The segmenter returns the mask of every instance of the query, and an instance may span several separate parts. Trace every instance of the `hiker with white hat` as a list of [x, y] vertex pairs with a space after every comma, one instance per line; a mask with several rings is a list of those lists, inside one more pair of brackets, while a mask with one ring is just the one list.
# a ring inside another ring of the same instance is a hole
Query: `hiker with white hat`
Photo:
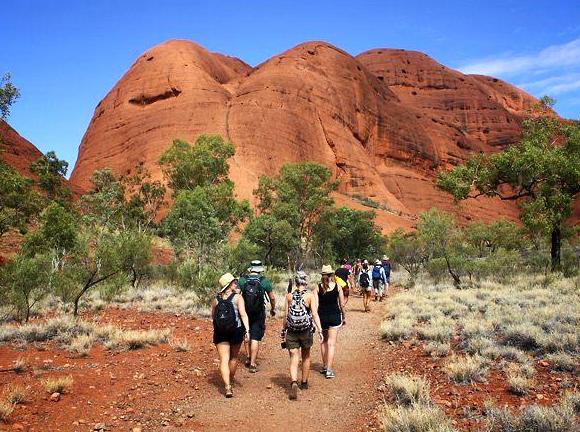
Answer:
[[219, 368], [224, 385], [226, 398], [230, 398], [233, 396], [232, 385], [238, 362], [238, 355], [242, 341], [249, 339], [249, 322], [243, 297], [237, 293], [237, 279], [230, 273], [226, 273], [219, 278], [220, 290], [213, 301], [211, 306], [214, 332], [213, 337], [213, 341], [217, 349], [220, 361]]
[[375, 294], [375, 301], [380, 300], [378, 301], [383, 301], [383, 288], [386, 283], [386, 277], [384, 269], [380, 260], [377, 259], [374, 264], [372, 271], [372, 278], [373, 286]]
[[245, 302], [249, 321], [249, 341], [246, 345], [246, 351], [248, 354], [248, 359], [246, 363], [250, 373], [257, 373], [257, 359], [259, 351], [259, 346], [265, 332], [266, 312], [265, 298], [269, 299], [270, 307], [270, 316], [275, 317], [275, 297], [272, 291], [272, 284], [267, 278], [262, 275], [265, 269], [260, 260], [253, 260], [248, 269], [248, 274], [240, 278], [238, 284]]
[[321, 371], [327, 379], [331, 379], [335, 377], [333, 369], [333, 364], [336, 352], [336, 345], [339, 328], [346, 324], [345, 315], [345, 299], [342, 288], [336, 281], [332, 267], [329, 265], [323, 265], [321, 272], [321, 280], [318, 286], [318, 313], [320, 318], [324, 339], [321, 348], [323, 367]]
[[365, 259], [361, 265], [361, 269], [358, 275], [357, 283], [360, 288], [363, 298], [363, 303], [364, 311], [367, 312], [371, 311], [370, 304], [371, 298], [373, 294], [372, 274], [372, 270], [369, 265], [368, 260]]

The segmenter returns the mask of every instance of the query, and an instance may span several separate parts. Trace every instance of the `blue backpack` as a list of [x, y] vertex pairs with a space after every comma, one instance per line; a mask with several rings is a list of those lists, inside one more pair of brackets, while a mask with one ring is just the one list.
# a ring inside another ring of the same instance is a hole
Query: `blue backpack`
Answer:
[[382, 279], [381, 275], [381, 271], [382, 267], [379, 265], [375, 265], [373, 268], [372, 272], [372, 276], [373, 280], [380, 280]]

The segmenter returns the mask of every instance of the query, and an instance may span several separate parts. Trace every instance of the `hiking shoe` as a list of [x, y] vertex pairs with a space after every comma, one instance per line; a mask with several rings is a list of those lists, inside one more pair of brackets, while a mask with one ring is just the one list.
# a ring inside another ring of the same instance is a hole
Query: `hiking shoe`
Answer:
[[247, 360], [244, 364], [246, 368], [249, 368], [251, 364], [250, 361], [251, 360]]
[[232, 386], [230, 385], [225, 387], [225, 397], [228, 398], [232, 398], [233, 396]]
[[301, 382], [300, 387], [301, 390], [307, 390], [309, 388], [308, 383], [309, 382]]
[[291, 385], [291, 387], [289, 395], [289, 399], [292, 400], [296, 400], [298, 395], [298, 386], [297, 382], [293, 381]]
[[257, 371], [257, 366], [255, 365], [250, 365], [249, 368], [249, 372], [252, 373], [257, 373], [258, 369]]
[[328, 379], [336, 378], [335, 377], [335, 375], [333, 371], [329, 369], [327, 369], [325, 374], [325, 378]]
[[320, 371], [321, 374], [326, 375], [327, 371], [327, 367], [325, 366], [324, 365]]

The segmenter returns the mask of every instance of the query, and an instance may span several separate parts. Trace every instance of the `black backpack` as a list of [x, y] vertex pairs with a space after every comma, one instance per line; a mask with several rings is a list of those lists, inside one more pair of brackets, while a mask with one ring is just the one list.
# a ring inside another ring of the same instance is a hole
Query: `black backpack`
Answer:
[[214, 328], [221, 333], [231, 333], [238, 327], [237, 322], [236, 311], [232, 301], [236, 293], [232, 293], [228, 298], [224, 300], [221, 295], [217, 295], [217, 303], [213, 319]]
[[359, 278], [359, 285], [363, 288], [368, 288], [370, 285], [370, 279], [368, 273], [368, 272], [363, 270]]
[[260, 279], [251, 277], [247, 279], [242, 295], [244, 299], [246, 311], [248, 315], [255, 316], [259, 315], [264, 308], [264, 291], [262, 288]]

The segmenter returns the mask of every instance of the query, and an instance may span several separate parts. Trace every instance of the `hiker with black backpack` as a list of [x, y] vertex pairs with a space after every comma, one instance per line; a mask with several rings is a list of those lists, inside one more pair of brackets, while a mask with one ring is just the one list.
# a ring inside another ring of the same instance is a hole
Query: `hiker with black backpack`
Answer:
[[[285, 316], [282, 333], [283, 345], [289, 350], [290, 358], [290, 368], [291, 384], [289, 398], [296, 401], [299, 387], [302, 391], [308, 389], [308, 380], [310, 372], [311, 355], [311, 348], [313, 344], [313, 331], [315, 327], [321, 343], [323, 342], [322, 328], [318, 313], [317, 296], [307, 289], [307, 276], [305, 272], [299, 270], [294, 277], [295, 288], [285, 296]], [[298, 370], [300, 359], [302, 359], [302, 369], [300, 386], [298, 386]]]
[[220, 291], [212, 302], [213, 336], [213, 341], [216, 346], [218, 352], [220, 363], [219, 367], [224, 386], [224, 392], [227, 399], [233, 397], [232, 385], [238, 362], [238, 355], [242, 342], [249, 339], [249, 332], [245, 329], [249, 329], [249, 322], [245, 307], [245, 303], [243, 298], [237, 291], [237, 280], [229, 272], [219, 278]]
[[369, 262], [365, 259], [361, 266], [360, 274], [359, 272], [357, 282], [361, 290], [363, 298], [363, 305], [365, 313], [370, 311], [370, 301], [373, 294], [372, 275], [372, 271], [369, 267]]
[[253, 260], [248, 270], [249, 273], [239, 279], [238, 284], [245, 302], [246, 309], [249, 320], [249, 331], [250, 337], [246, 347], [246, 351], [248, 355], [246, 363], [250, 373], [257, 373], [257, 360], [259, 349], [259, 345], [265, 333], [266, 311], [265, 299], [268, 298], [270, 305], [270, 316], [275, 317], [275, 299], [272, 289], [272, 285], [270, 281], [261, 274], [266, 270], [260, 260]]

